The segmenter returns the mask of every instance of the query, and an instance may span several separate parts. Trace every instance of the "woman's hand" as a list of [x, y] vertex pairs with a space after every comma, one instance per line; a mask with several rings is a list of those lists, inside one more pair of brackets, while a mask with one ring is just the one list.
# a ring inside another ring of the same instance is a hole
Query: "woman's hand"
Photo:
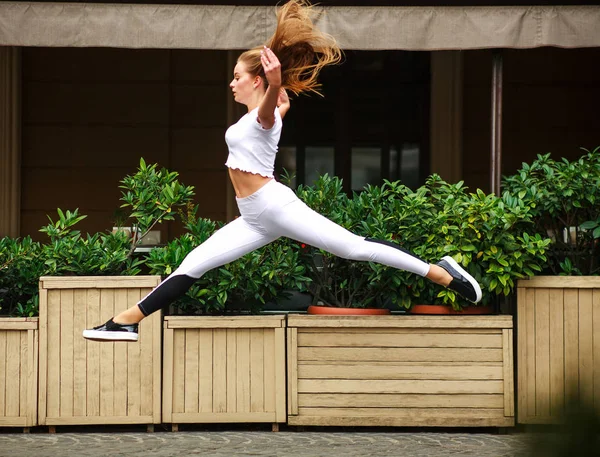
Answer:
[[265, 47], [261, 52], [261, 61], [268, 84], [273, 87], [279, 89], [281, 86], [281, 65], [277, 57], [270, 48]]

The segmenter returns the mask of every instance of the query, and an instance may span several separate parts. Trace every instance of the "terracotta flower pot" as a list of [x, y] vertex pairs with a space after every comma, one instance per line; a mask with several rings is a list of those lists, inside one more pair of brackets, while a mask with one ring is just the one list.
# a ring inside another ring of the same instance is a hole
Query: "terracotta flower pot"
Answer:
[[469, 306], [460, 311], [454, 310], [451, 306], [445, 305], [418, 304], [412, 306], [410, 310], [410, 314], [429, 315], [485, 315], [494, 314], [494, 310], [493, 306]]
[[351, 308], [333, 307], [310, 305], [307, 310], [308, 314], [333, 315], [385, 315], [390, 314], [390, 309], [366, 308]]

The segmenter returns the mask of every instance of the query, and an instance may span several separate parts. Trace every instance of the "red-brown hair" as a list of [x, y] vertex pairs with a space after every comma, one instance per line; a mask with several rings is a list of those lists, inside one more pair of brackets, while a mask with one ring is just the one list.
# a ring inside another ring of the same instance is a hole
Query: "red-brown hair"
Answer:
[[[320, 85], [317, 81], [320, 70], [327, 65], [339, 63], [341, 59], [341, 51], [333, 37], [318, 30], [314, 25], [311, 18], [312, 6], [306, 0], [291, 0], [278, 9], [276, 30], [266, 44], [275, 54], [281, 62], [282, 76], [282, 86], [297, 95], [304, 92], [317, 92]], [[264, 48], [260, 46], [242, 53], [237, 60], [246, 64], [247, 70], [250, 74], [261, 76], [266, 83], [260, 57], [260, 51]]]

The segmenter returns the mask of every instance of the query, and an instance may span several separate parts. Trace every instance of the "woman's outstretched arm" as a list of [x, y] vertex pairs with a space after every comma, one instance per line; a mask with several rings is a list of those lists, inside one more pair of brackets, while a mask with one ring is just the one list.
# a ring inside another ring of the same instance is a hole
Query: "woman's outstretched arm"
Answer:
[[261, 61], [268, 84], [265, 95], [259, 104], [258, 115], [258, 119], [261, 125], [264, 129], [268, 129], [272, 128], [275, 122], [275, 117], [274, 112], [277, 105], [280, 94], [281, 84], [281, 65], [277, 57], [269, 48], [265, 47], [261, 53]]

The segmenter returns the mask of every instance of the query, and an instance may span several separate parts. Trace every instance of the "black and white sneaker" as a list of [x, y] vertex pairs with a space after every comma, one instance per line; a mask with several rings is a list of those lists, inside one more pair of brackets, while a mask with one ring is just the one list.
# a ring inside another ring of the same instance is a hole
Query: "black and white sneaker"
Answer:
[[124, 325], [113, 322], [111, 317], [105, 324], [89, 329], [83, 331], [83, 337], [87, 339], [99, 341], [138, 341], [138, 324], [132, 324]]
[[480, 287], [476, 280], [468, 273], [450, 256], [445, 256], [436, 264], [448, 272], [453, 278], [448, 288], [458, 293], [471, 302], [476, 303], [480, 301], [482, 297], [482, 292]]

